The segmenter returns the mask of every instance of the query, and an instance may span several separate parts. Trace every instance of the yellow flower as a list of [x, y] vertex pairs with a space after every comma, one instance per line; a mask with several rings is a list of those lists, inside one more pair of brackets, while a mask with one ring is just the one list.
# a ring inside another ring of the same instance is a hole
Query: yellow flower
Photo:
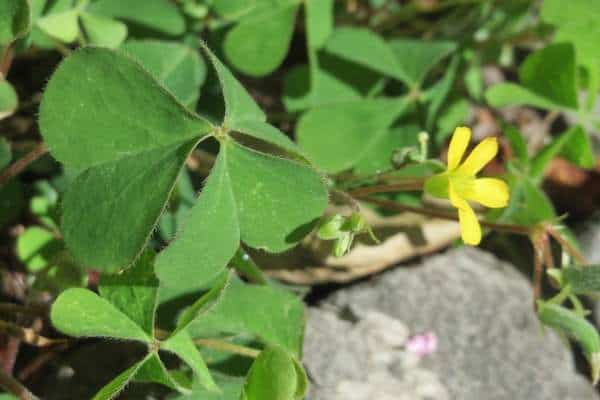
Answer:
[[468, 245], [478, 245], [481, 240], [481, 228], [477, 216], [467, 201], [474, 201], [491, 208], [501, 208], [507, 205], [509, 197], [509, 190], [507, 185], [503, 180], [492, 178], [476, 178], [476, 174], [489, 162], [494, 158], [498, 151], [498, 144], [496, 138], [486, 138], [476, 146], [467, 158], [460, 164], [471, 137], [471, 130], [467, 127], [457, 127], [454, 132], [450, 144], [448, 154], [448, 163], [446, 171], [431, 177], [425, 182], [425, 191], [435, 197], [448, 198], [453, 206], [458, 209], [462, 240]]

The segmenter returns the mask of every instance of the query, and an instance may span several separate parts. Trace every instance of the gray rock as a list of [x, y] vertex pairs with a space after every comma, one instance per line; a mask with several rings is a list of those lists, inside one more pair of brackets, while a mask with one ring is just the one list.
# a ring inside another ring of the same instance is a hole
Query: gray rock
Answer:
[[577, 235], [582, 251], [589, 263], [596, 264], [600, 264], [600, 213], [596, 213], [583, 224], [577, 231]]
[[356, 316], [358, 320], [352, 323], [339, 318], [336, 313], [328, 310], [313, 309], [310, 313], [305, 348], [305, 362], [312, 380], [311, 392], [309, 398], [315, 400], [362, 400], [367, 399], [390, 400], [425, 400], [430, 399], [443, 400], [448, 399], [447, 391], [434, 372], [421, 368], [418, 356], [404, 349], [408, 336], [408, 329], [399, 321], [375, 310], [361, 310]]
[[[399, 267], [367, 282], [337, 292], [316, 309], [311, 310], [306, 338], [305, 359], [311, 377], [316, 379], [310, 400], [338, 400], [337, 394], [344, 382], [355, 383], [348, 388], [358, 395], [351, 400], [374, 399], [371, 394], [360, 397], [360, 392], [370, 381], [373, 387], [387, 381], [396, 393], [394, 399], [408, 399], [507, 400], [578, 400], [599, 398], [591, 384], [575, 371], [572, 356], [568, 348], [551, 332], [542, 335], [538, 321], [532, 309], [532, 289], [527, 280], [511, 266], [480, 250], [462, 247], [427, 259], [421, 264]], [[398, 324], [400, 320], [412, 334], [431, 331], [437, 335], [439, 343], [437, 352], [403, 368], [391, 365], [377, 369], [370, 363], [373, 353], [365, 336], [352, 334], [372, 309], [387, 316]], [[432, 387], [436, 390], [418, 397], [414, 393], [417, 387]]]
[[[578, 228], [576, 233], [582, 252], [586, 259], [591, 264], [600, 264], [600, 213], [597, 213], [592, 216], [583, 224]], [[600, 301], [592, 302], [593, 316], [597, 327], [600, 327]]]

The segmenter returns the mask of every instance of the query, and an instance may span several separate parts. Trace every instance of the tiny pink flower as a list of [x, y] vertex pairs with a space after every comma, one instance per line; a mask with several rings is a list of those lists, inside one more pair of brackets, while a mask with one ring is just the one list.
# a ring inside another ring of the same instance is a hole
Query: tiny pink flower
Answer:
[[438, 342], [437, 336], [432, 332], [426, 332], [426, 333], [415, 335], [410, 338], [405, 345], [405, 349], [415, 354], [419, 357], [421, 357], [432, 354], [437, 350]]

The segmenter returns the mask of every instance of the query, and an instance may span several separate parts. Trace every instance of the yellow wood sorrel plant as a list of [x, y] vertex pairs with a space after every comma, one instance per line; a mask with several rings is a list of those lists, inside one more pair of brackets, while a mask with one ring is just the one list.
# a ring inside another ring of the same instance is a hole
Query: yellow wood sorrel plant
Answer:
[[[599, 12], [585, 0], [573, 1], [567, 11], [559, 0], [546, 0], [539, 13], [544, 23], [555, 28], [557, 40], [529, 54], [518, 69], [518, 83], [496, 83], [484, 93], [481, 80], [482, 47], [498, 45], [477, 37], [507, 37], [516, 33], [513, 21], [530, 14], [527, 8], [485, 4], [471, 5], [478, 16], [472, 37], [429, 40], [385, 34], [409, 13], [419, 19], [417, 8], [390, 10], [387, 18], [374, 11], [366, 25], [357, 2], [347, 1], [343, 27], [334, 26], [334, 0], [211, 0], [73, 0], [44, 1], [0, 0], [0, 120], [18, 111], [17, 92], [5, 78], [15, 55], [29, 48], [58, 50], [64, 57], [46, 84], [39, 111], [39, 129], [44, 141], [12, 165], [10, 146], [0, 140], [0, 191], [9, 200], [19, 196], [14, 176], [47, 151], [64, 168], [65, 192], [51, 192], [50, 184], [38, 186], [29, 208], [39, 225], [25, 230], [18, 238], [17, 256], [34, 276], [36, 284], [56, 295], [49, 314], [53, 327], [74, 339], [94, 337], [142, 343], [143, 355], [102, 387], [93, 399], [115, 399], [130, 382], [153, 382], [168, 387], [182, 399], [233, 400], [303, 400], [309, 381], [301, 363], [305, 319], [303, 302], [296, 292], [266, 277], [250, 256], [262, 253], [280, 253], [314, 240], [332, 241], [332, 254], [342, 256], [350, 250], [357, 235], [367, 233], [378, 242], [362, 213], [367, 206], [382, 212], [407, 212], [458, 221], [463, 243], [477, 246], [488, 231], [494, 230], [528, 237], [534, 249], [534, 308], [542, 324], [578, 342], [589, 363], [594, 383], [600, 378], [600, 336], [588, 321], [580, 297], [600, 292], [600, 267], [588, 265], [539, 186], [547, 165], [558, 153], [582, 168], [595, 164], [585, 126], [591, 121], [595, 95], [581, 105], [577, 95], [579, 81], [592, 93], [599, 91], [598, 61], [591, 46]], [[495, 107], [526, 104], [548, 111], [551, 118], [564, 110], [577, 111], [578, 122], [531, 156], [521, 133], [506, 125], [502, 133], [513, 154], [500, 177], [479, 177], [498, 152], [498, 137], [484, 138], [468, 153], [472, 131], [465, 126], [467, 105], [467, 97]], [[280, 103], [286, 112], [266, 114], [227, 65], [256, 79], [281, 68], [299, 21], [305, 27], [307, 63], [286, 71]], [[0, 385], [25, 399], [36, 398], [17, 381], [0, 373]], [[277, 119], [294, 120], [297, 143], [269, 122]], [[207, 31], [220, 39], [219, 58], [197, 36]], [[26, 339], [33, 334], [0, 320], [5, 331]], [[541, 288], [546, 277], [556, 293], [544, 300]], [[438, 156], [452, 131], [446, 165]], [[36, 336], [35, 344], [56, 342]], [[202, 182], [199, 193], [194, 189], [193, 178]], [[40, 248], [54, 255], [49, 262]], [[86, 281], [87, 272], [99, 279]]]

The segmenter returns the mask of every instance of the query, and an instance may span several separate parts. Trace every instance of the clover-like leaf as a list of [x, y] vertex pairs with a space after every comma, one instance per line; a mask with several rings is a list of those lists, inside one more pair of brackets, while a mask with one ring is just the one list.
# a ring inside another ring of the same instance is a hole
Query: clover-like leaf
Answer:
[[[300, 150], [284, 134], [264, 122], [265, 115], [230, 72], [206, 49], [220, 79], [226, 106], [225, 119], [221, 127], [215, 127], [183, 106], [134, 60], [120, 53], [106, 49], [88, 48], [76, 52], [61, 65], [51, 79], [41, 107], [40, 126], [53, 155], [67, 165], [87, 169], [78, 176], [65, 195], [62, 230], [68, 247], [81, 264], [106, 271], [115, 271], [129, 266], [141, 252], [165, 205], [185, 160], [192, 149], [209, 132], [223, 144], [214, 171], [177, 240], [158, 257], [157, 274], [168, 285], [188, 285], [199, 278], [209, 280], [222, 271], [242, 240], [249, 246], [275, 252], [286, 250], [296, 244], [321, 214], [327, 203], [327, 193], [321, 178], [305, 161]], [[256, 151], [237, 142], [245, 136], [270, 143], [299, 161], [277, 157]], [[68, 77], [75, 75], [83, 77], [76, 82]], [[289, 207], [295, 202], [301, 202], [304, 207]], [[77, 143], [78, 152], [72, 151], [72, 143]]]
[[[111, 50], [96, 48], [86, 48], [77, 52], [62, 63], [49, 82], [40, 111], [40, 124], [43, 135], [54, 156], [68, 166], [87, 169], [75, 181], [66, 193], [64, 203], [63, 230], [67, 246], [82, 264], [109, 271], [115, 271], [131, 263], [140, 252], [162, 211], [185, 159], [196, 143], [211, 128], [209, 123], [188, 111], [164, 89], [138, 64], [130, 58]], [[75, 152], [71, 146], [75, 143], [78, 148]], [[101, 240], [111, 236], [111, 241]], [[74, 81], [71, 76], [80, 76]]]
[[552, 109], [577, 109], [578, 105], [576, 86], [576, 74], [575, 53], [572, 45], [568, 43], [560, 43], [547, 46], [529, 55], [519, 69], [519, 79], [522, 86], [511, 83], [503, 83], [490, 87], [486, 93], [486, 99], [492, 105], [498, 107], [523, 104]]
[[[327, 203], [327, 194], [321, 178], [312, 168], [303, 162], [290, 160], [259, 152], [239, 144], [232, 138], [227, 136], [221, 139], [221, 148], [216, 163], [197, 203], [191, 210], [188, 222], [176, 241], [158, 256], [156, 270], [159, 277], [167, 286], [193, 287], [218, 275], [234, 255], [241, 240], [249, 246], [273, 252], [281, 252], [295, 245], [322, 213]], [[264, 122], [265, 116], [241, 85], [213, 54], [207, 51], [222, 84], [226, 108], [224, 127], [271, 144], [293, 155], [301, 157], [302, 153], [284, 134]], [[295, 202], [300, 202], [304, 207], [288, 207]]]

